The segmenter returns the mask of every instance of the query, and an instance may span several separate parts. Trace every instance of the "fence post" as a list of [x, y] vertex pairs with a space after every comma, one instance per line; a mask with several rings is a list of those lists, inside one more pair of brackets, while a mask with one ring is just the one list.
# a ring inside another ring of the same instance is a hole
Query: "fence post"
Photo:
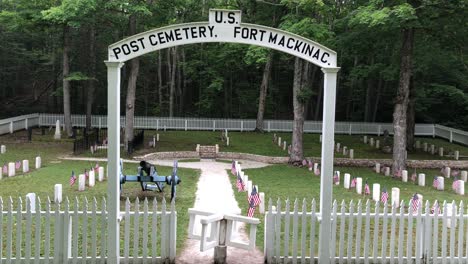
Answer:
[[378, 136], [380, 136], [381, 132], [381, 125], [379, 125], [378, 128]]
[[187, 119], [185, 119], [185, 131], [187, 131]]
[[170, 263], [175, 263], [176, 251], [176, 241], [177, 239], [176, 235], [177, 229], [177, 214], [175, 208], [175, 200], [172, 200], [171, 205], [171, 209], [169, 225], [170, 230], [169, 231], [169, 246], [168, 244], [169, 252], [169, 259]]
[[435, 138], [436, 133], [435, 130], [435, 123], [433, 126], [433, 136], [432, 134], [433, 138]]
[[159, 119], [157, 119], [156, 122], [156, 129], [158, 132], [159, 128]]
[[350, 122], [349, 127], [349, 135], [352, 135], [352, 125]]
[[13, 130], [13, 121], [10, 121], [10, 133], [11, 135], [14, 131]]
[[450, 141], [449, 139], [450, 143], [452, 143], [453, 137], [453, 132], [454, 131], [450, 130]]
[[102, 127], [102, 117], [99, 117], [99, 125], [98, 126], [100, 130]]
[[268, 132], [270, 132], [270, 121], [268, 121]]
[[241, 120], [241, 130], [240, 128], [241, 132], [243, 132], [243, 128], [244, 124], [243, 126], [243, 120]]
[[216, 124], [216, 120], [213, 120], [213, 131], [215, 131]]
[[25, 121], [25, 128], [27, 131], [28, 127], [28, 118], [26, 118]]

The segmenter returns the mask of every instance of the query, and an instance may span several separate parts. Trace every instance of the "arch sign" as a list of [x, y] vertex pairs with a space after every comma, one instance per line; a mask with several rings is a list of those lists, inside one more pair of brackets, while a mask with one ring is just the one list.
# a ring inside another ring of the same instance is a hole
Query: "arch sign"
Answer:
[[260, 25], [241, 23], [241, 11], [233, 10], [212, 9], [209, 13], [209, 21], [179, 24], [155, 29], [134, 35], [110, 45], [108, 49], [108, 58], [106, 62], [108, 73], [108, 167], [109, 171], [108, 194], [109, 227], [108, 238], [108, 256], [110, 263], [119, 263], [119, 229], [120, 205], [119, 188], [120, 130], [120, 88], [121, 68], [124, 62], [151, 52], [175, 46], [199, 43], [224, 42], [254, 45], [277, 50], [303, 59], [321, 67], [324, 74], [324, 101], [322, 135], [322, 150], [321, 161], [322, 167], [320, 201], [320, 211], [322, 216], [320, 232], [319, 253], [320, 263], [326, 263], [330, 261], [330, 244], [333, 161], [335, 105], [337, 69], [337, 54], [332, 50], [318, 43], [298, 35], [285, 31]]

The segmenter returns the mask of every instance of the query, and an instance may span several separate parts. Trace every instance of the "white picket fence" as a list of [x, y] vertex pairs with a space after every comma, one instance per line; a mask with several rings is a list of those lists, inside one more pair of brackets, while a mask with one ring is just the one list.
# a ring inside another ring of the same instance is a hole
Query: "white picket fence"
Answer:
[[[385, 206], [378, 203], [372, 205], [369, 201], [364, 205], [359, 201], [356, 205], [353, 201], [346, 205], [343, 201], [339, 206], [335, 200], [332, 211], [332, 229], [330, 247], [331, 263], [468, 263], [468, 216], [462, 202], [458, 205], [443, 203], [441, 213], [431, 213], [430, 203], [426, 201], [425, 206], [414, 212], [412, 207], [402, 201], [399, 208]], [[265, 216], [265, 259], [267, 263], [318, 263], [318, 238], [321, 216], [317, 211], [314, 200], [309, 207], [304, 199], [302, 205], [296, 200], [290, 209], [291, 203], [287, 200], [284, 207], [279, 199], [274, 209], [270, 200], [267, 212]]]
[[[72, 204], [67, 198], [62, 204], [55, 204], [48, 199], [42, 204], [38, 197], [34, 205], [27, 199], [25, 205], [20, 197], [15, 203], [11, 197], [5, 200], [0, 197], [0, 263], [106, 263], [107, 229], [107, 219], [106, 202], [104, 198], [99, 202], [94, 198], [90, 203], [86, 199], [80, 203], [76, 197]], [[121, 263], [171, 263], [175, 262], [176, 246], [176, 231], [177, 217], [173, 202], [168, 209], [164, 200], [161, 204], [159, 212], [156, 200], [149, 202], [146, 198], [141, 204], [138, 199], [133, 203], [134, 208], [131, 212], [132, 203], [127, 199], [121, 221]]]

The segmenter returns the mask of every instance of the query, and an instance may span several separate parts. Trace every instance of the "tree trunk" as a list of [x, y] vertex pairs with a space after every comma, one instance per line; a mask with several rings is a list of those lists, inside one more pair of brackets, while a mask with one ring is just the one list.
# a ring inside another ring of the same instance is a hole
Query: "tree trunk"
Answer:
[[[130, 61], [130, 73], [128, 81], [127, 89], [126, 106], [126, 113], [125, 136], [125, 147], [128, 152], [128, 142], [133, 140], [134, 134], [134, 123], [135, 101], [136, 86], [139, 70], [139, 58], [135, 58]], [[132, 35], [136, 34], [136, 15], [131, 15], [129, 20], [129, 34]]]
[[293, 83], [293, 108], [294, 116], [292, 136], [292, 147], [289, 159], [289, 163], [295, 165], [300, 165], [303, 158], [303, 136], [304, 114], [304, 98], [300, 97], [302, 89], [305, 89], [304, 85], [307, 81], [303, 79], [307, 77], [308, 63], [299, 58], [295, 58], [294, 78]]
[[414, 147], [415, 139], [414, 140], [415, 132], [415, 101], [414, 94], [415, 92], [414, 81], [415, 80], [411, 79], [409, 101], [407, 113], [407, 135], [406, 133], [407, 141], [407, 150], [409, 151], [413, 151]]
[[[177, 56], [177, 47], [172, 47], [174, 48], [170, 48], [172, 55], [172, 68], [170, 72], [170, 84], [169, 103], [169, 116], [173, 118], [174, 112], [174, 97], [176, 85], [176, 76]], [[169, 56], [168, 61], [170, 61], [170, 57]]]
[[158, 58], [158, 68], [157, 66], [158, 74], [158, 95], [159, 111], [159, 115], [161, 115], [162, 111], [162, 106], [163, 100], [162, 95], [163, 97], [162, 86], [162, 54], [163, 54], [160, 49], [159, 51]]
[[91, 27], [88, 33], [89, 33], [89, 71], [88, 76], [91, 78], [88, 82], [88, 86], [86, 106], [86, 125], [87, 131], [91, 131], [91, 123], [92, 107], [94, 102], [95, 96], [95, 86], [96, 82], [95, 77], [96, 65], [95, 60], [96, 62], [95, 41], [95, 26], [91, 24]]
[[265, 107], [265, 102], [267, 94], [269, 83], [271, 72], [273, 56], [273, 52], [269, 51], [267, 58], [267, 59], [263, 72], [262, 80], [260, 88], [260, 92], [259, 99], [258, 108], [255, 131], [259, 132], [263, 132], [263, 123]]
[[72, 136], [71, 112], [70, 89], [70, 81], [66, 79], [70, 72], [70, 67], [69, 56], [71, 41], [70, 32], [70, 28], [65, 24], [63, 31], [63, 59], [62, 63], [63, 67], [63, 97], [64, 117], [64, 121], [66, 132], [68, 137]]
[[319, 120], [321, 106], [322, 97], [323, 93], [323, 82], [319, 82], [318, 89], [318, 93], [316, 101], [315, 109], [315, 113], [314, 120]]
[[372, 122], [376, 122], [376, 118], [380, 101], [382, 86], [384, 81], [383, 80], [382, 76], [380, 76], [377, 88], [375, 101], [374, 104], [372, 119]]
[[394, 139], [393, 150], [393, 171], [395, 172], [406, 168], [406, 148], [407, 112], [409, 100], [410, 81], [412, 72], [412, 54], [414, 35], [414, 29], [412, 28], [402, 30], [402, 42], [401, 55], [400, 70], [399, 85], [398, 87], [393, 116]]

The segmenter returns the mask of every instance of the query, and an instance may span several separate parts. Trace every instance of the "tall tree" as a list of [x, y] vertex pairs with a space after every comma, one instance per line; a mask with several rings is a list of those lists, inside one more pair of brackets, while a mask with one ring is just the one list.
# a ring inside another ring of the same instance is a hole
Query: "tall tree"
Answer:
[[259, 132], [263, 132], [264, 128], [263, 129], [263, 124], [265, 108], [265, 102], [267, 94], [269, 84], [270, 80], [272, 66], [273, 56], [273, 52], [271, 49], [268, 53], [262, 76], [262, 81], [260, 87], [260, 93], [258, 101], [258, 108], [257, 113], [256, 126], [255, 130]]

